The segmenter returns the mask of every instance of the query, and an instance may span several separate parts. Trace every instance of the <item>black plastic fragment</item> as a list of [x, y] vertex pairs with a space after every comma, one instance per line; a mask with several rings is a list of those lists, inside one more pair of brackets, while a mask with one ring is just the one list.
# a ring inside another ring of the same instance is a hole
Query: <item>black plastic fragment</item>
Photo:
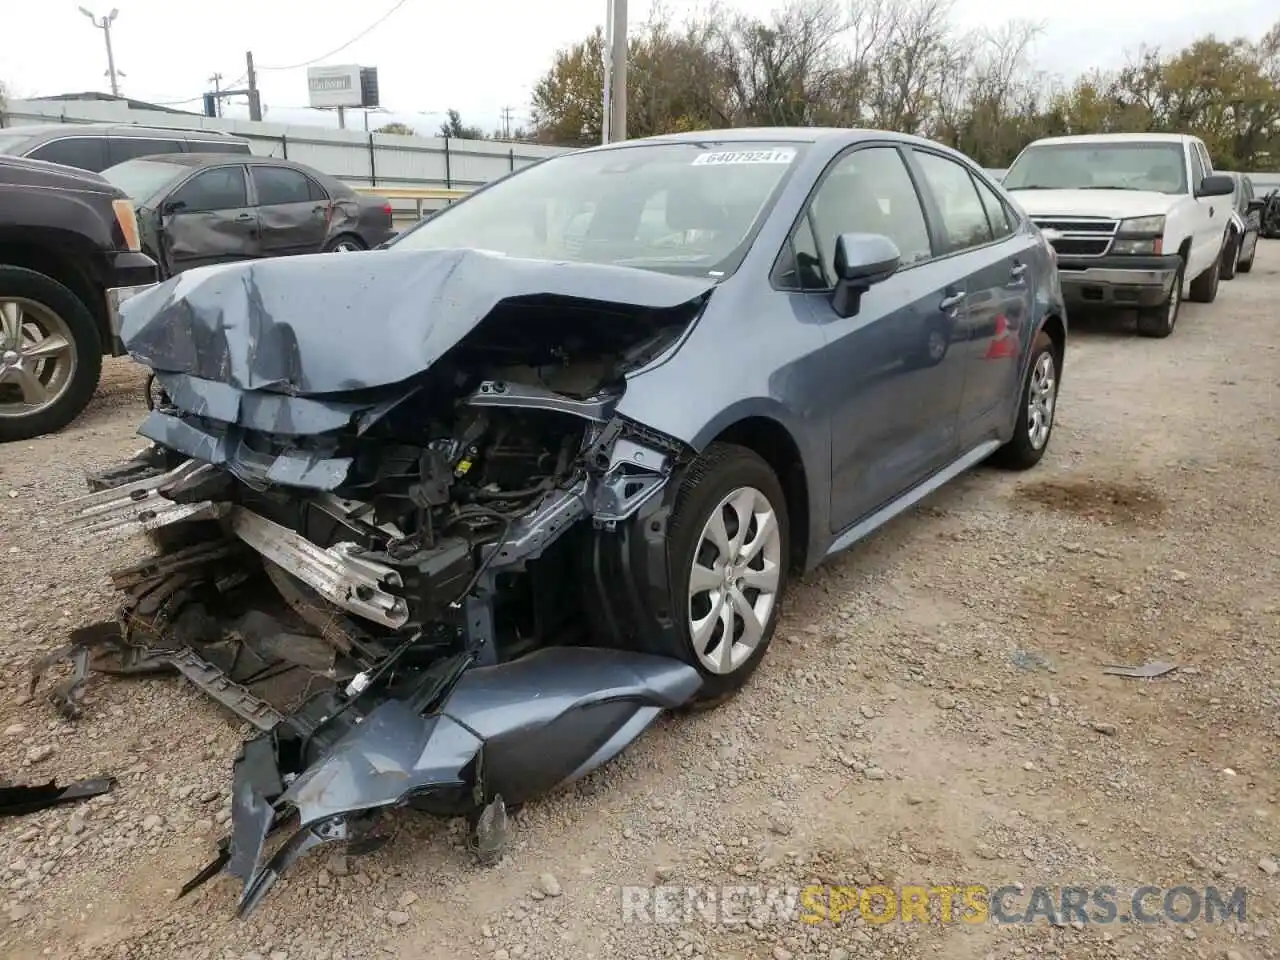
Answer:
[[27, 814], [105, 794], [112, 790], [116, 784], [115, 778], [107, 776], [80, 781], [61, 787], [54, 780], [38, 785], [20, 785], [0, 786], [0, 816], [13, 816]]

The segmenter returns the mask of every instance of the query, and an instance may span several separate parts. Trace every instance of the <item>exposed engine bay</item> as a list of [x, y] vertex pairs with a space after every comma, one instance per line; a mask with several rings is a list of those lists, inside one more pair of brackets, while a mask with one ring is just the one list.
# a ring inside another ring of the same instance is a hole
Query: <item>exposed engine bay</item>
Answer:
[[[441, 816], [468, 816], [473, 848], [484, 859], [500, 853], [507, 808], [584, 775], [632, 742], [660, 712], [690, 701], [702, 683], [696, 668], [665, 654], [674, 624], [666, 569], [665, 526], [690, 449], [613, 412], [630, 372], [660, 359], [697, 318], [702, 299], [660, 308], [546, 297], [503, 300], [420, 375], [398, 384], [319, 395], [302, 392], [288, 376], [256, 389], [182, 371], [150, 351], [149, 414], [139, 432], [154, 444], [132, 460], [89, 478], [92, 493], [71, 505], [76, 528], [99, 537], [145, 531], [159, 547], [158, 556], [111, 575], [126, 598], [116, 619], [77, 630], [70, 644], [36, 666], [36, 678], [58, 658], [76, 661], [76, 675], [49, 695], [66, 717], [79, 715], [86, 672], [131, 675], [177, 671], [262, 732], [246, 743], [234, 771], [232, 834], [192, 888], [225, 868], [244, 882], [240, 913], [251, 910], [289, 862], [317, 844], [337, 840], [372, 846], [379, 810], [407, 805]], [[296, 832], [264, 862], [269, 836], [288, 822]]]

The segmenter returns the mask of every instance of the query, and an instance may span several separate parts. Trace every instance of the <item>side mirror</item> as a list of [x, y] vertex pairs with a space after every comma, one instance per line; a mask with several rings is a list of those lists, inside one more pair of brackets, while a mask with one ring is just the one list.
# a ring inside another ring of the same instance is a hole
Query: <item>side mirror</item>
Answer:
[[1261, 198], [1256, 198], [1248, 201], [1246, 211], [1248, 213], [1260, 212], [1265, 208], [1267, 201]]
[[1216, 174], [1203, 177], [1195, 194], [1199, 198], [1203, 198], [1223, 196], [1230, 196], [1234, 191], [1235, 187], [1233, 179], [1225, 175]]
[[860, 307], [861, 295], [873, 286], [889, 278], [898, 270], [901, 262], [901, 254], [896, 245], [889, 237], [879, 234], [845, 233], [836, 238], [834, 261], [836, 276], [836, 286], [833, 297], [833, 307], [840, 316], [848, 317], [856, 315]]
[[178, 213], [185, 209], [188, 204], [182, 200], [167, 200], [162, 206], [162, 215], [170, 215]]

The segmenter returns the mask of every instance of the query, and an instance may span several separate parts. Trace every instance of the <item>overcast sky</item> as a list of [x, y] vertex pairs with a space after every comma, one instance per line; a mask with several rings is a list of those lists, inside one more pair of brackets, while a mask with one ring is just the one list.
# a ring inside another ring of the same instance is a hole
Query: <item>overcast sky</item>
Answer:
[[[403, 0], [403, 5], [361, 39], [320, 63], [377, 66], [386, 116], [371, 118], [371, 126], [396, 118], [427, 131], [437, 126], [446, 108], [460, 109], [465, 121], [494, 129], [507, 105], [517, 125], [527, 117], [531, 87], [549, 66], [555, 49], [576, 42], [605, 19], [606, 0], [465, 0]], [[270, 69], [310, 61], [347, 42], [395, 6], [396, 0], [354, 2], [283, 0], [114, 0], [119, 12], [111, 33], [122, 94], [154, 103], [195, 99], [180, 108], [200, 111], [199, 95], [210, 86], [210, 75], [221, 72], [223, 87], [243, 79], [246, 50], [253, 50], [269, 121], [337, 123], [306, 110], [306, 69]], [[1278, 0], [1126, 0], [1076, 0], [1061, 4], [1012, 4], [996, 0], [955, 0], [954, 19], [961, 28], [996, 26], [1012, 13], [1037, 19], [1046, 29], [1035, 51], [1040, 68], [1069, 76], [1091, 67], [1113, 67], [1143, 44], [1175, 47], [1209, 31], [1258, 38], [1280, 15]], [[0, 79], [16, 97], [109, 89], [103, 36], [78, 9], [78, 0], [0, 0]], [[778, 0], [725, 0], [724, 6], [762, 16], [779, 5]], [[648, 18], [651, 0], [630, 0], [632, 24]], [[677, 16], [699, 6], [696, 0], [667, 0], [662, 6]], [[100, 16], [110, 11], [113, 0], [91, 0], [83, 4]], [[348, 116], [348, 126], [362, 125], [362, 118]], [[243, 108], [228, 107], [228, 115], [242, 115]]]

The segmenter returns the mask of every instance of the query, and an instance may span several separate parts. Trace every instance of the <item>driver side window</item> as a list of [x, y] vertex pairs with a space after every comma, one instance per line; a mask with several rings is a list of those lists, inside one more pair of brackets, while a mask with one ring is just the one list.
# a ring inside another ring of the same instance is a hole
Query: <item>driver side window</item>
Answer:
[[894, 146], [857, 149], [833, 162], [793, 235], [791, 245], [794, 252], [777, 282], [788, 289], [829, 289], [833, 282], [836, 238], [845, 233], [868, 233], [886, 235], [898, 246], [903, 268], [934, 256], [921, 203], [902, 156]]
[[177, 212], [184, 213], [209, 212], [242, 208], [248, 206], [246, 181], [242, 167], [237, 165], [210, 169], [199, 173], [176, 191], [171, 198], [171, 202], [183, 204]]

